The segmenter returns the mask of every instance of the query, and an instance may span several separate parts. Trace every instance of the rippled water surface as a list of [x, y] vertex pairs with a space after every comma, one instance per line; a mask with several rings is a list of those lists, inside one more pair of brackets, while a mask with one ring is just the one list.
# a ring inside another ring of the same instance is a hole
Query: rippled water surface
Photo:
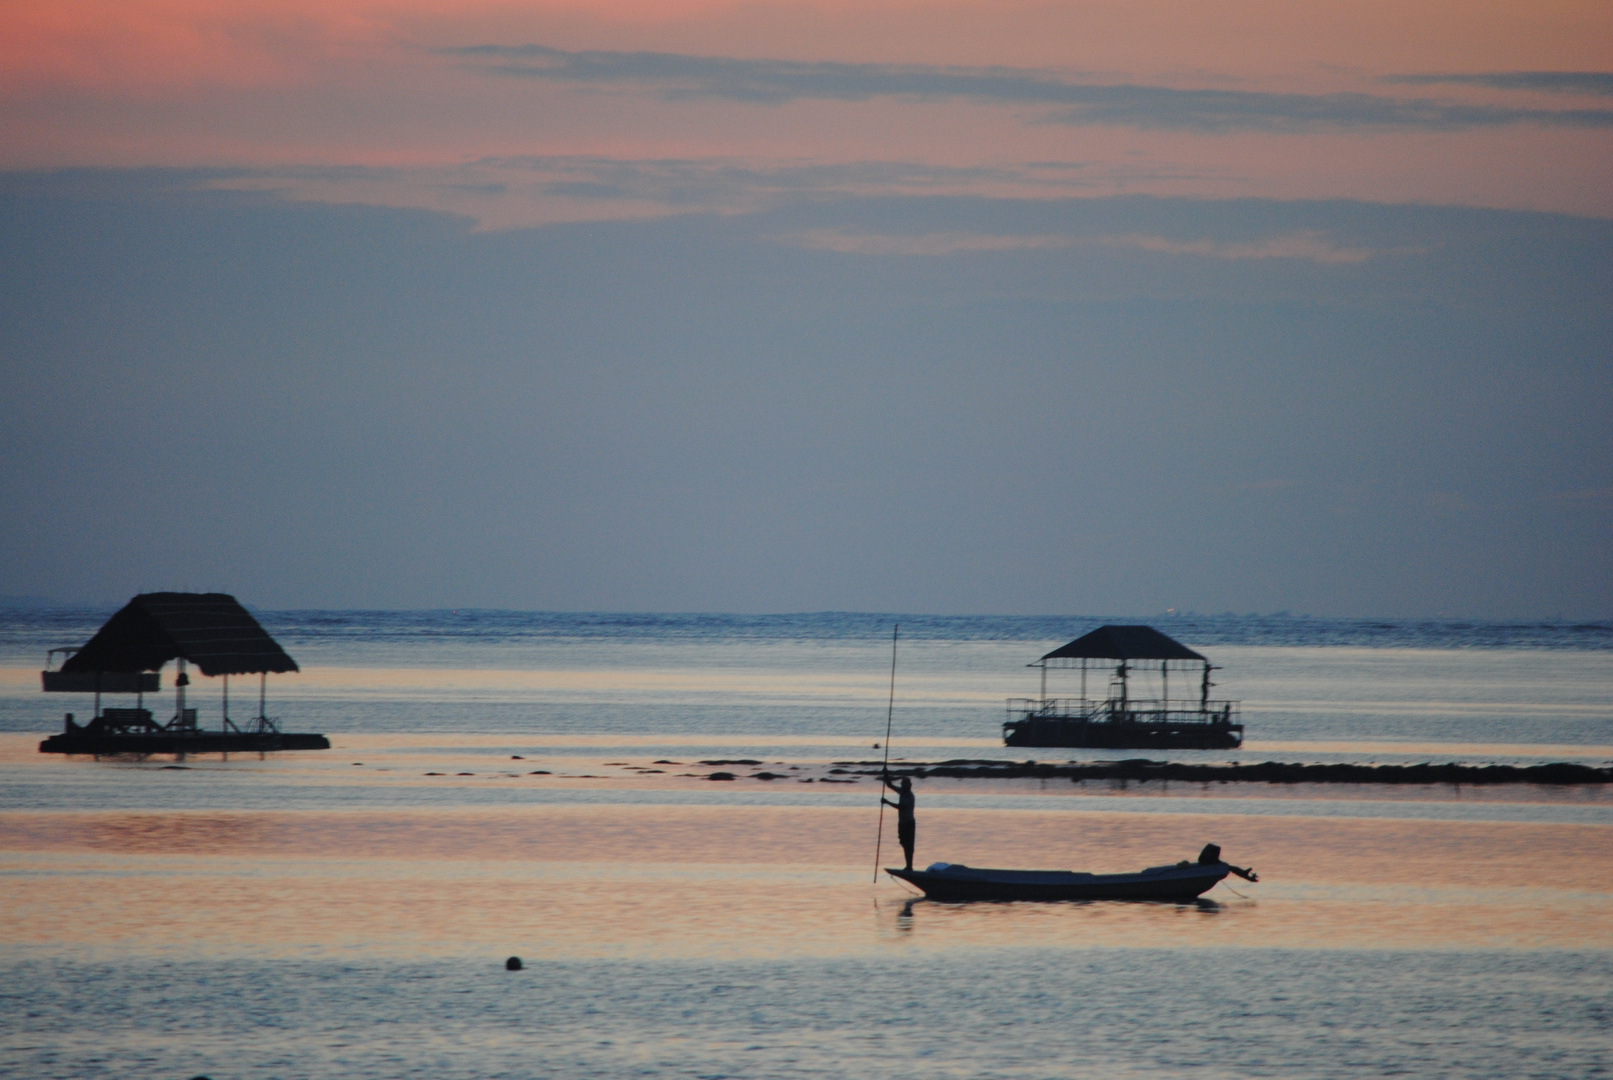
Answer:
[[[84, 640], [105, 612], [0, 613], [0, 1075], [24, 1077], [1048, 1077], [1598, 1076], [1613, 1058], [1613, 794], [1596, 788], [1100, 783], [930, 779], [919, 783], [919, 861], [1120, 871], [1191, 857], [1210, 840], [1263, 879], [1218, 886], [1197, 904], [932, 904], [873, 874], [881, 824], [867, 762], [882, 759], [890, 625], [874, 616], [533, 616], [514, 613], [263, 613], [304, 671], [269, 682], [270, 707], [292, 729], [328, 732], [330, 752], [106, 760], [39, 755], [37, 741], [86, 700], [37, 692], [44, 648]], [[1607, 627], [1345, 622], [1215, 617], [1168, 628], [1222, 664], [1217, 691], [1242, 700], [1250, 739], [1240, 752], [1172, 755], [1182, 760], [1613, 761], [1613, 652]], [[1025, 662], [1091, 625], [1074, 621], [929, 618], [901, 648], [892, 754], [898, 759], [1001, 758], [1002, 698], [1037, 692]], [[190, 702], [216, 724], [223, 687], [198, 677]], [[255, 711], [255, 687], [232, 686], [232, 712]], [[1034, 750], [1048, 760], [1102, 755]], [[882, 863], [894, 862], [887, 818]]]
[[[195, 964], [152, 960], [120, 965], [22, 966], [15, 973], [39, 988], [23, 999], [6, 994], [7, 1015], [27, 1008], [29, 1031], [8, 1046], [12, 1061], [40, 1076], [71, 1069], [75, 1075], [402, 1077], [1118, 1077], [1597, 1076], [1608, 1068], [1605, 954], [1312, 952], [1281, 949], [1049, 951], [1018, 949], [834, 959], [556, 962], [509, 973], [487, 964], [286, 962]], [[93, 1031], [71, 1019], [92, 1008], [99, 1016]]]

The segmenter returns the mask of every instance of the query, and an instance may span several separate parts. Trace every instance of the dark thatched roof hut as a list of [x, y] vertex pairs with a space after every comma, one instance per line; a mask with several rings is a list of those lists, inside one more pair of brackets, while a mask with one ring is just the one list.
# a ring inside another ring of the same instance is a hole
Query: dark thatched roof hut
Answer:
[[1142, 625], [1105, 625], [1043, 656], [1040, 661], [1084, 659], [1205, 661], [1205, 657], [1151, 627]]
[[206, 676], [295, 672], [299, 666], [231, 595], [216, 593], [201, 594], [164, 592], [138, 595], [120, 610], [80, 649], [62, 665], [61, 671], [71, 673], [158, 671], [170, 660], [181, 659], [194, 664]]

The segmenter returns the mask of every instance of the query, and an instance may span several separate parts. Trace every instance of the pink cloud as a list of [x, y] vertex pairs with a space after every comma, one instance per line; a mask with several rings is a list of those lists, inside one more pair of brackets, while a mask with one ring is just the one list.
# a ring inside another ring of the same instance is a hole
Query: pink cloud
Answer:
[[[442, 0], [160, 0], [132, 5], [99, 0], [23, 0], [0, 9], [0, 169], [75, 165], [388, 166], [403, 170], [388, 182], [344, 185], [353, 197], [445, 209], [456, 204], [443, 185], [408, 180], [454, 168], [475, 175], [487, 159], [529, 156], [767, 162], [775, 168], [874, 161], [959, 171], [947, 190], [992, 196], [1135, 194], [1431, 201], [1613, 214], [1613, 131], [1500, 127], [1462, 132], [1184, 132], [1050, 123], [1050, 108], [1010, 100], [869, 98], [763, 104], [696, 98], [672, 101], [661, 86], [500, 79], [470, 69], [445, 48], [536, 43], [557, 49], [849, 64], [961, 65], [1093, 83], [1273, 94], [1453, 95], [1465, 102], [1510, 102], [1504, 91], [1475, 86], [1383, 86], [1380, 76], [1419, 70], [1590, 69], [1613, 53], [1613, 21], [1604, 4], [1559, 0], [1533, 5], [1445, 0], [1409, 8], [1347, 3], [1315, 8], [1257, 0], [1101, 0], [1076, 6], [1011, 0], [740, 3], [729, 0], [481, 2]], [[477, 218], [505, 223], [620, 214], [621, 204], [558, 203], [532, 190], [510, 189], [505, 197], [477, 196]], [[344, 184], [293, 180], [284, 189], [288, 196], [327, 199]], [[1045, 164], [1063, 172], [1032, 177]]]

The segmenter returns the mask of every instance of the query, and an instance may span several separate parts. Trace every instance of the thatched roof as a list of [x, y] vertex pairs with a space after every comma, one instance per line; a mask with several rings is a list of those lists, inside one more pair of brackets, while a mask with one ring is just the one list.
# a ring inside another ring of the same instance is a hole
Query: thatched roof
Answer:
[[107, 622], [88, 643], [62, 665], [63, 672], [133, 672], [158, 670], [168, 661], [180, 657], [194, 664], [207, 676], [269, 672], [299, 671], [299, 667], [230, 594], [153, 593], [137, 596]]
[[1190, 660], [1204, 662], [1206, 658], [1153, 628], [1139, 625], [1105, 625], [1043, 656], [1040, 661], [1060, 659], [1173, 660]]

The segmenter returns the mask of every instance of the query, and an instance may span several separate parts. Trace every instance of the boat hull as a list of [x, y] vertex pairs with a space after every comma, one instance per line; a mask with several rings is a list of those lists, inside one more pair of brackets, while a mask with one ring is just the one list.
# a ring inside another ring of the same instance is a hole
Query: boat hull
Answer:
[[1031, 718], [1021, 721], [1012, 721], [1004, 725], [1004, 741], [1007, 746], [1119, 749], [1234, 749], [1241, 746], [1243, 731], [1242, 724], [1198, 723], [1164, 723], [1091, 721], [1076, 719]]
[[1101, 875], [1061, 871], [1027, 871], [984, 869], [956, 866], [918, 871], [889, 868], [885, 872], [922, 890], [929, 899], [947, 902], [990, 901], [1066, 901], [1121, 900], [1192, 901], [1226, 877], [1231, 870], [1225, 863], [1192, 864], [1147, 869], [1141, 873]]

